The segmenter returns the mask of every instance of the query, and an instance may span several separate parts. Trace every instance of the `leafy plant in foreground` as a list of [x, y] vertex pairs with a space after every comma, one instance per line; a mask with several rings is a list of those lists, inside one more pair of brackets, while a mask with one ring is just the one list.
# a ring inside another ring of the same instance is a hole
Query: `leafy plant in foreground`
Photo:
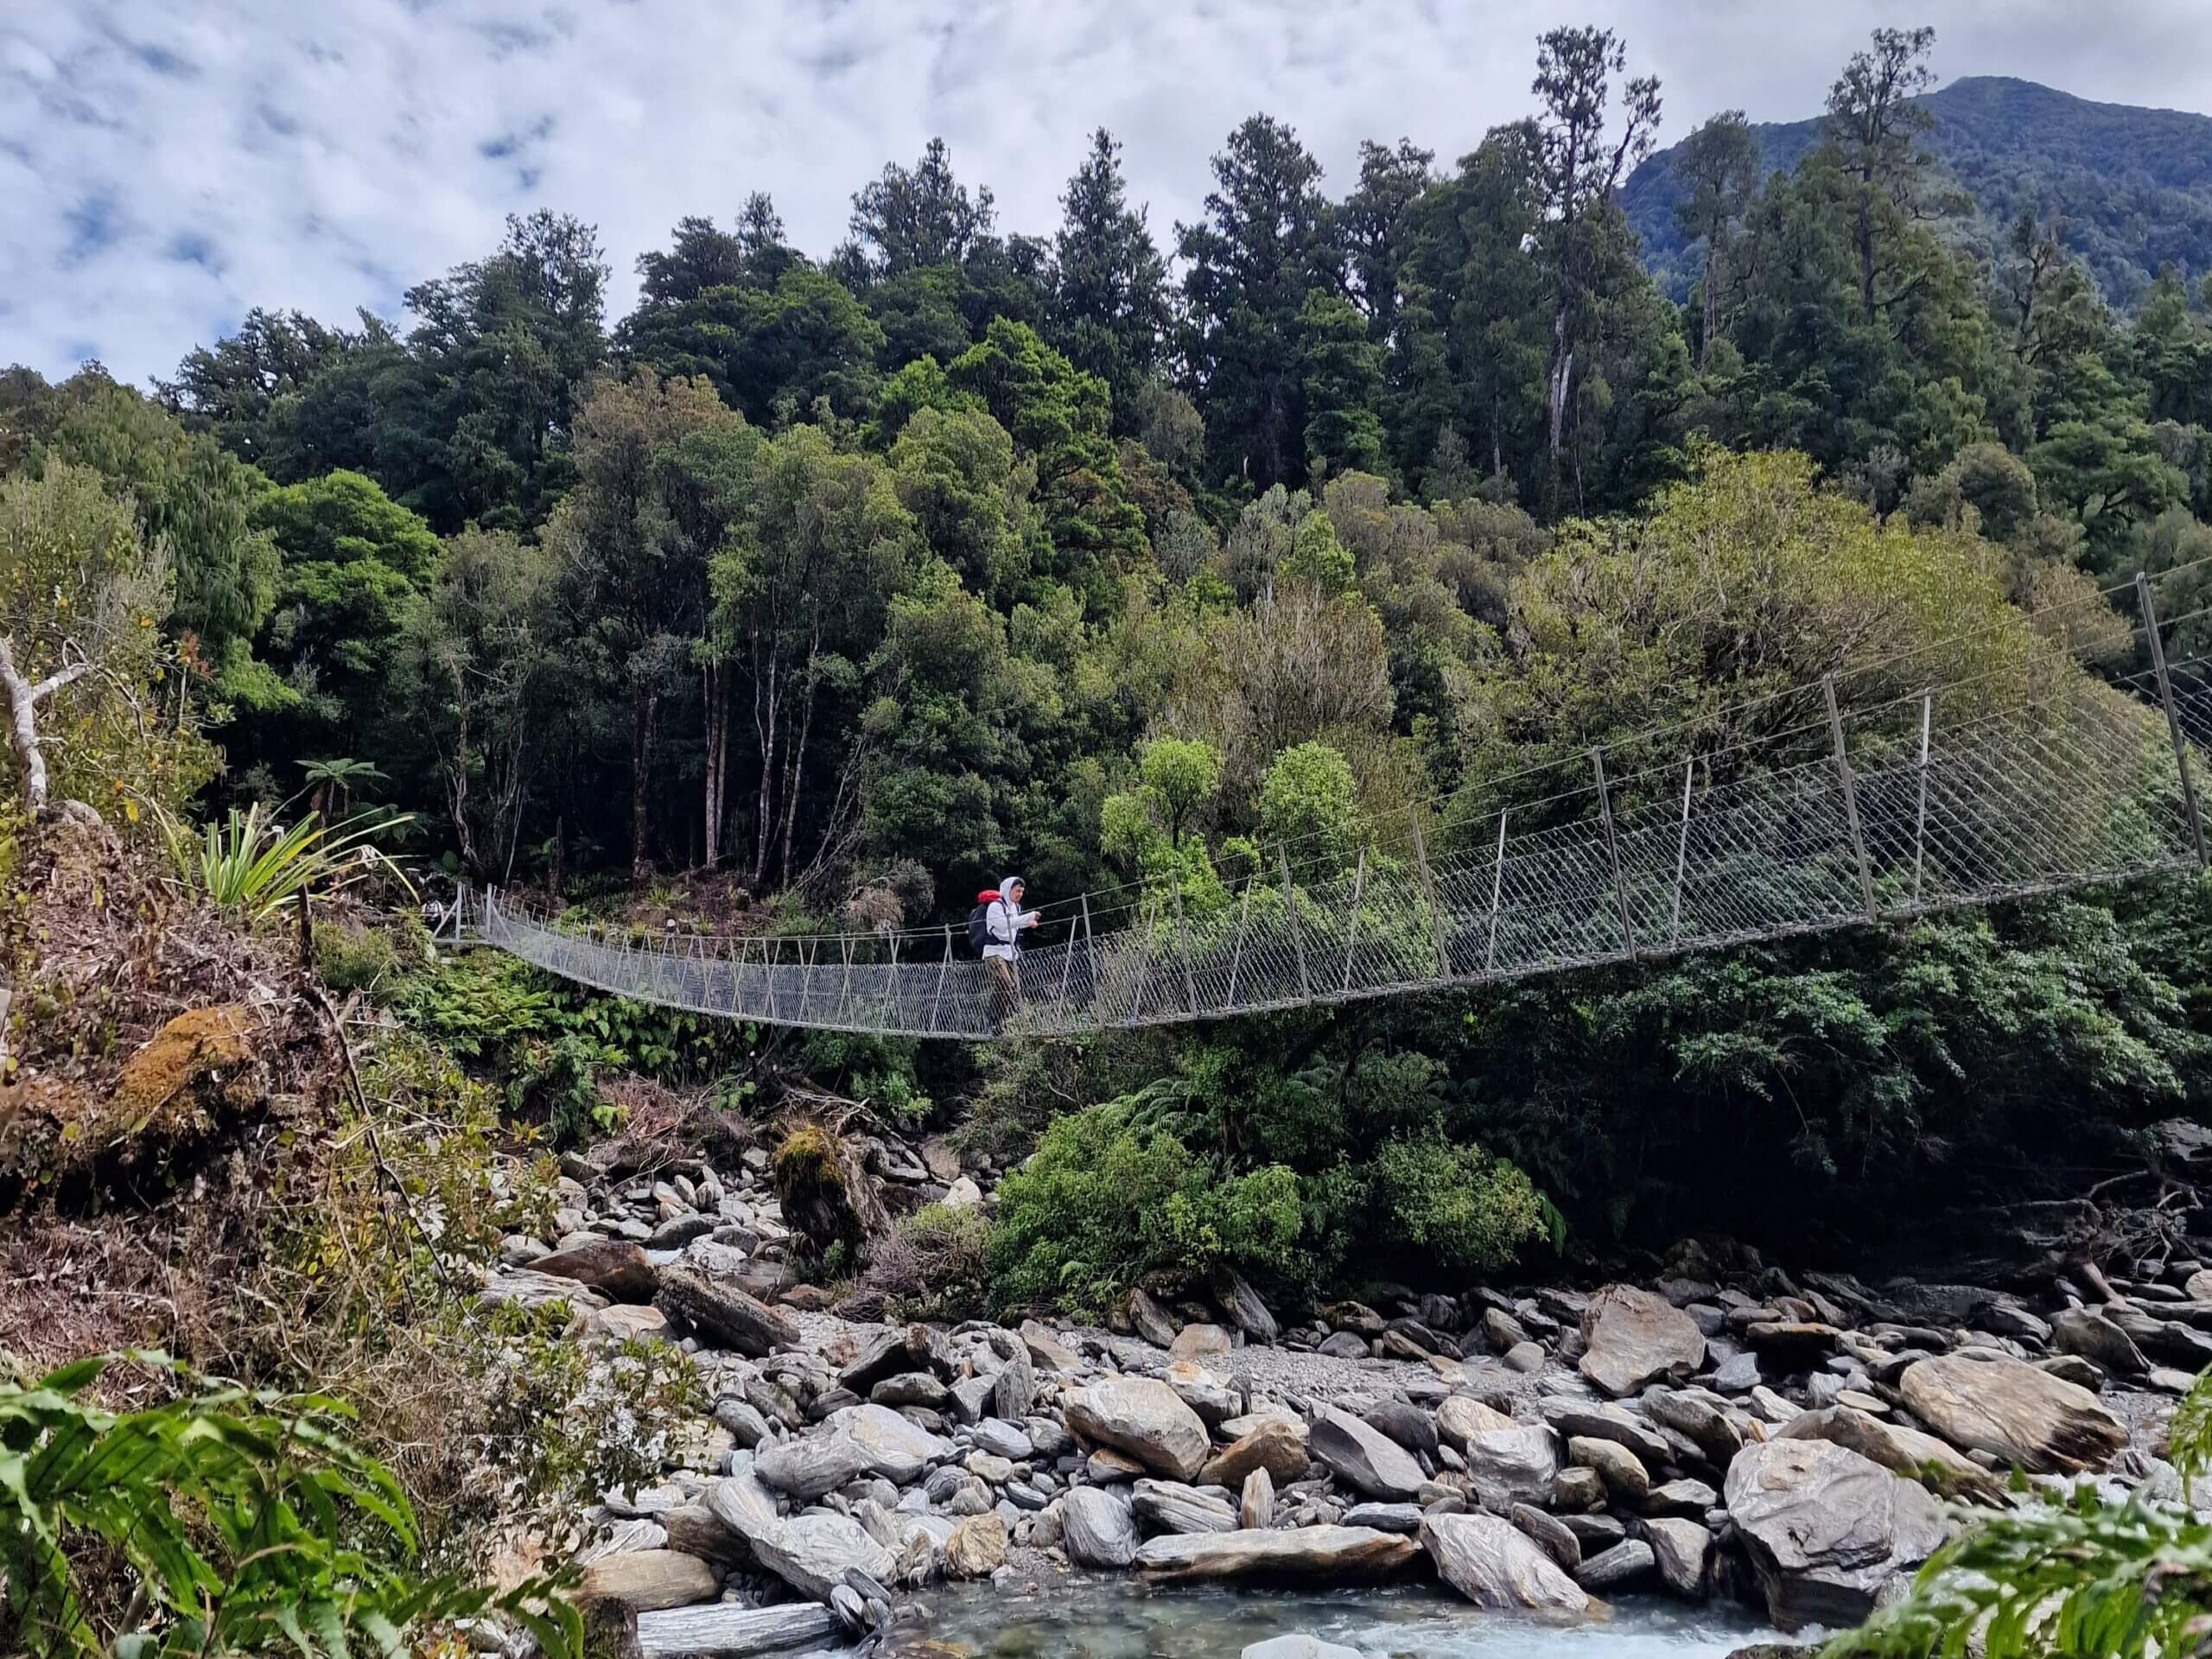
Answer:
[[197, 837], [180, 825], [164, 820], [163, 828], [181, 875], [219, 909], [244, 913], [251, 920], [263, 919], [294, 899], [302, 891], [334, 892], [357, 884], [381, 869], [409, 886], [395, 864], [371, 843], [370, 837], [387, 825], [354, 821], [330, 827], [312, 813], [285, 828], [255, 803], [242, 812], [233, 807], [220, 823], [210, 821]]
[[[537, 1579], [501, 1596], [453, 1576], [419, 1577], [409, 1569], [421, 1548], [413, 1511], [391, 1473], [352, 1443], [350, 1410], [324, 1395], [287, 1395], [189, 1377], [162, 1356], [140, 1354], [83, 1358], [27, 1386], [0, 1387], [0, 1574], [6, 1580], [4, 1647], [39, 1656], [113, 1653], [120, 1659], [289, 1649], [308, 1659], [343, 1659], [359, 1644], [394, 1657], [410, 1651], [410, 1631], [497, 1609], [528, 1628], [549, 1659], [568, 1659], [582, 1647], [579, 1616]], [[153, 1408], [117, 1414], [87, 1402], [86, 1393], [118, 1357], [176, 1372], [194, 1391]], [[88, 1587], [79, 1564], [105, 1556], [122, 1561], [130, 1586], [123, 1606], [112, 1613]]]
[[[1872, 1655], [1877, 1659], [1955, 1659], [1971, 1651], [1981, 1659], [2014, 1659], [2017, 1655], [2120, 1659], [2201, 1654], [2212, 1637], [2212, 1527], [2183, 1504], [2133, 1495], [2123, 1504], [2103, 1502], [2093, 1483], [2084, 1482], [2063, 1499], [1968, 1522], [1923, 1567], [1908, 1597], [1829, 1644], [1823, 1659]], [[2169, 1451], [2186, 1487], [2202, 1474], [2212, 1454], [2212, 1370], [2198, 1379], [2176, 1413]]]

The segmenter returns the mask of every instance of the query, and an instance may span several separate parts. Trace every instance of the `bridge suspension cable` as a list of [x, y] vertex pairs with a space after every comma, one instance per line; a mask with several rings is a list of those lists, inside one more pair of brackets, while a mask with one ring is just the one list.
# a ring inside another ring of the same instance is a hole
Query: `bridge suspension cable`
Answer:
[[[1967, 640], [1863, 664], [1662, 731], [1642, 734], [1397, 810], [1339, 843], [1320, 836], [1268, 847], [1252, 868], [1085, 893], [1048, 907], [1053, 937], [1018, 960], [1019, 1005], [1004, 1007], [955, 926], [791, 938], [664, 935], [569, 919], [524, 896], [487, 889], [465, 917], [478, 938], [550, 971], [625, 997], [734, 1020], [908, 1037], [980, 1039], [1009, 1030], [1047, 1038], [1430, 991], [1872, 924], [2203, 865], [2206, 832], [2199, 798], [2212, 746], [2212, 653], [2166, 648], [2204, 609], [2162, 619], [2158, 599], [2181, 570], [2117, 591], [2138, 607], [2132, 640], [2101, 598], [2036, 617], [2045, 646], [1993, 654]], [[2079, 671], [2080, 658], [2150, 664], [2110, 680]]]

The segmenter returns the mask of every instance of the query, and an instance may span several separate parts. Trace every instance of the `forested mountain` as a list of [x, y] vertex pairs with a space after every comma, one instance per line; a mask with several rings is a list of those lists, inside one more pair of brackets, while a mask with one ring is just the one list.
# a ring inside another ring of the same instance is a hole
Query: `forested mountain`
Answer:
[[[2094, 102], [2039, 84], [2007, 77], [1969, 76], [1913, 100], [1932, 118], [1924, 140], [1952, 199], [1943, 203], [1953, 235], [1986, 257], [2005, 247], [2022, 217], [2061, 222], [2061, 245], [2088, 267], [2108, 301], [2131, 306], [2168, 265], [2191, 281], [2212, 270], [2212, 116]], [[1676, 146], [1656, 152], [1633, 171], [1623, 190], [1623, 207], [1662, 288], [1679, 297], [1695, 282], [1696, 270], [1676, 210], [1688, 195]], [[1824, 141], [1825, 117], [1751, 125], [1763, 168], [1789, 172]]]

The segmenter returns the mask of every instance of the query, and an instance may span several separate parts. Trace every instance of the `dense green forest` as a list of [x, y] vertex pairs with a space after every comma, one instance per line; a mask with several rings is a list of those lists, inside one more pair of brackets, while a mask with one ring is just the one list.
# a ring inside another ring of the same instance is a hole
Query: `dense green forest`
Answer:
[[[2085, 264], [2107, 299], [2122, 307], [2134, 304], [2169, 266], [2194, 280], [2212, 271], [2212, 116], [2091, 102], [2041, 85], [2005, 77], [1969, 76], [1913, 99], [1928, 118], [1923, 143], [1939, 186], [1925, 193], [1947, 236], [1992, 259], [2008, 248], [2022, 221], [2054, 231], [2066, 253]], [[1656, 151], [1633, 171], [1622, 189], [1622, 205], [1662, 289], [1679, 296], [1696, 283], [1699, 266], [1678, 208], [1688, 196], [1682, 145]], [[1792, 171], [1828, 137], [1825, 117], [1751, 125], [1763, 171]]]
[[[1288, 120], [1255, 114], [1224, 139], [1198, 220], [1156, 227], [1128, 197], [1109, 132], [1077, 160], [1058, 226], [1014, 232], [939, 142], [853, 194], [849, 239], [823, 259], [790, 245], [773, 202], [753, 194], [729, 223], [687, 217], [639, 260], [637, 308], [607, 316], [608, 262], [591, 226], [550, 210], [512, 219], [495, 249], [409, 290], [405, 320], [255, 312], [145, 396], [90, 366], [57, 385], [18, 368], [0, 382], [0, 543], [11, 548], [7, 615], [29, 678], [69, 664], [79, 618], [99, 610], [107, 666], [56, 689], [41, 711], [54, 791], [133, 823], [242, 803], [390, 818], [391, 848], [454, 875], [613, 903], [640, 893], [739, 931], [948, 920], [1003, 871], [1021, 869], [1036, 899], [1123, 881], [1205, 883], [1268, 840], [1362, 827], [1514, 767], [1660, 721], [1688, 722], [1859, 659], [2022, 622], [2023, 611], [2212, 555], [2212, 292], [2164, 270], [2119, 312], [2103, 256], [2038, 211], [2001, 239], [1949, 235], [1942, 198], [1978, 175], [1943, 135], [1969, 129], [1962, 89], [1923, 101], [1928, 34], [1885, 31], [1841, 70], [1819, 133], [1782, 171], [1738, 115], [1707, 120], [1672, 151], [1678, 302], [1651, 275], [1623, 189], [1659, 135], [1662, 91], [1608, 32], [1560, 29], [1538, 43], [1531, 111], [1449, 161], [1407, 139], [1364, 144], [1356, 177], [1329, 181]], [[827, 1081], [892, 1076], [921, 1112], [972, 1098], [971, 1136], [1011, 1157], [1063, 1109], [1029, 1187], [1056, 1235], [1006, 1271], [1065, 1287], [1147, 1182], [1175, 1228], [1113, 1249], [1325, 1281], [1356, 1238], [1469, 1269], [1550, 1230], [1811, 1224], [1902, 1181], [1960, 1200], [2037, 1184], [2022, 1145], [2104, 1160], [2132, 1125], [2202, 1103], [2209, 1033], [2199, 894], [2058, 904], [1559, 986], [1063, 1052], [920, 1056], [816, 1042], [804, 1058]], [[2053, 127], [2024, 172], [2066, 161]]]

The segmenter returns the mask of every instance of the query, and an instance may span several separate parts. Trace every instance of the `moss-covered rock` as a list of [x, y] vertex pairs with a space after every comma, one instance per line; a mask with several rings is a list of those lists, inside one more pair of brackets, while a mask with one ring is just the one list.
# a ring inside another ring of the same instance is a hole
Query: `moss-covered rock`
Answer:
[[868, 1174], [855, 1149], [841, 1136], [819, 1122], [801, 1122], [788, 1130], [772, 1157], [771, 1176], [786, 1224], [806, 1238], [820, 1255], [841, 1248], [845, 1260], [858, 1266], [869, 1259], [874, 1243], [891, 1232], [891, 1220], [873, 1179]]

